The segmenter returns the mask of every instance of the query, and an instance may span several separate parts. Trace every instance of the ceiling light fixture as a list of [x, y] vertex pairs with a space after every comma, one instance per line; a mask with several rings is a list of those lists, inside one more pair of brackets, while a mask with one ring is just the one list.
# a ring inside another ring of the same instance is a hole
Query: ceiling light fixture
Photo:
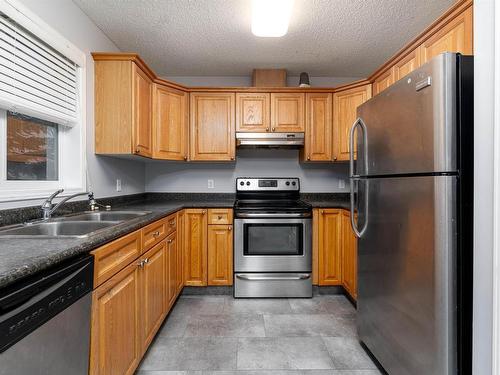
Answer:
[[294, 0], [252, 0], [252, 32], [255, 36], [262, 37], [283, 37], [287, 32]]

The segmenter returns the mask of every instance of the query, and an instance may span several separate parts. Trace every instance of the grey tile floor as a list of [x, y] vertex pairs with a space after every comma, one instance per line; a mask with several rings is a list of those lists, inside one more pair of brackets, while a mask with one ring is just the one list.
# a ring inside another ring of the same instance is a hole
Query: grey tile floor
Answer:
[[355, 326], [355, 309], [344, 296], [326, 296], [322, 295], [309, 299], [234, 299], [230, 296], [181, 296], [154, 341], [139, 368], [136, 375], [278, 375], [380, 375], [379, 371], [358, 343]]

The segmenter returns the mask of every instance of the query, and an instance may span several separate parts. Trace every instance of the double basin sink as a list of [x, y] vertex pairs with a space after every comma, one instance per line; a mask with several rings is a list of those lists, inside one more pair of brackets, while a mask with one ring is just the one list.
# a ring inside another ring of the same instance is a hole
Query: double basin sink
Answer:
[[40, 221], [16, 225], [0, 229], [0, 238], [84, 238], [94, 234], [100, 230], [108, 228], [128, 220], [131, 220], [150, 213], [150, 211], [93, 211], [59, 217], [45, 221]]

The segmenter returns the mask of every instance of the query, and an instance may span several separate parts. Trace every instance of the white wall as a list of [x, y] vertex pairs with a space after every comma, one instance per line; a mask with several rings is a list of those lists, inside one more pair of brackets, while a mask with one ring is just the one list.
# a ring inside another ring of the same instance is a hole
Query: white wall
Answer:
[[[299, 163], [298, 150], [272, 150], [258, 149], [256, 150], [238, 150], [236, 163], [220, 163], [216, 164], [190, 163], [189, 164], [157, 161], [146, 163], [146, 190], [153, 192], [220, 192], [231, 193], [235, 191], [235, 177], [299, 177], [301, 181], [301, 191], [306, 192], [348, 192], [348, 163], [327, 164]], [[213, 179], [215, 183], [215, 189], [207, 189], [207, 179]], [[342, 178], [345, 183], [345, 189], [339, 188], [339, 182]]]
[[[203, 87], [212, 86], [234, 87], [251, 86], [252, 82], [251, 76], [173, 76], [164, 78], [189, 86], [199, 86]], [[310, 77], [310, 82], [313, 87], [333, 87], [338, 86], [358, 80], [364, 77]], [[298, 76], [287, 76], [287, 85], [293, 87], [298, 86], [299, 78]]]
[[[473, 291], [474, 295], [473, 318], [473, 375], [480, 375], [492, 374], [492, 369], [493, 287], [493, 234], [500, 229], [493, 227], [493, 178], [494, 174], [493, 153], [494, 128], [493, 124], [494, 102], [494, 81], [493, 77], [495, 44], [494, 33], [494, 14], [495, 0], [475, 0], [474, 5], [474, 44], [475, 64], [474, 77], [475, 81], [474, 100], [474, 172], [474, 270]], [[495, 47], [499, 48], [497, 40]]]
[[[88, 188], [93, 190], [97, 197], [101, 197], [144, 192], [144, 164], [140, 162], [104, 157], [98, 157], [94, 155], [94, 89], [93, 81], [94, 73], [94, 66], [90, 51], [118, 51], [118, 49], [94, 23], [70, 0], [21, 0], [21, 2], [49, 25], [86, 54], [87, 70], [86, 84], [87, 92], [86, 100], [87, 106], [86, 112], [87, 116], [86, 131], [88, 176], [87, 180]], [[41, 203], [37, 200], [1, 204], [0, 208], [23, 206]], [[116, 178], [122, 179], [122, 192], [115, 192]]]

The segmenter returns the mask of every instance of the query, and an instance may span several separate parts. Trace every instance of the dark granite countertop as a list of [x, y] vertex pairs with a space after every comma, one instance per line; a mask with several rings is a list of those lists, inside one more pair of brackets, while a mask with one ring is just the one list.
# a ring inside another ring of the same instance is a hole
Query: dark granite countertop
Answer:
[[[142, 196], [138, 199], [132, 199], [127, 204], [127, 199], [123, 199], [113, 206], [113, 210], [140, 210], [151, 211], [151, 213], [119, 224], [100, 231], [86, 238], [49, 239], [45, 238], [26, 239], [0, 238], [0, 288], [4, 287], [31, 275], [49, 268], [65, 260], [87, 253], [104, 244], [184, 208], [231, 208], [234, 203], [234, 194], [158, 194], [150, 193]], [[315, 207], [349, 208], [348, 194], [306, 194], [301, 198]]]

